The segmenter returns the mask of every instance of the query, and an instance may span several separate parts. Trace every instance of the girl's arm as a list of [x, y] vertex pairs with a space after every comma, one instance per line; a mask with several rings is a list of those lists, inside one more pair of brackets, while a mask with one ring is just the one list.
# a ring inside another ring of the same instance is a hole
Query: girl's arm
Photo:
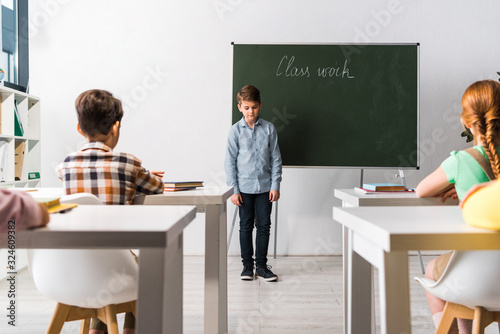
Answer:
[[454, 187], [454, 184], [450, 184], [446, 175], [444, 171], [440, 165], [435, 171], [430, 174], [420, 182], [415, 190], [418, 197], [429, 197], [439, 195], [444, 193]]

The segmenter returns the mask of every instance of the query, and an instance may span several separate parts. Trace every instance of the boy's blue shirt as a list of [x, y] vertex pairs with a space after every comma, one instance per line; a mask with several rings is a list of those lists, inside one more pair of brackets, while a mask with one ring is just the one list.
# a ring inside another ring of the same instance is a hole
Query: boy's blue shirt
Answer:
[[282, 170], [282, 161], [278, 143], [278, 138], [276, 130], [272, 123], [259, 118], [255, 124], [253, 129], [249, 127], [243, 118], [232, 126], [229, 133], [225, 161], [226, 180], [228, 186], [234, 187], [234, 194], [241, 193], [255, 194], [267, 192], [271, 190], [279, 190], [280, 186]]

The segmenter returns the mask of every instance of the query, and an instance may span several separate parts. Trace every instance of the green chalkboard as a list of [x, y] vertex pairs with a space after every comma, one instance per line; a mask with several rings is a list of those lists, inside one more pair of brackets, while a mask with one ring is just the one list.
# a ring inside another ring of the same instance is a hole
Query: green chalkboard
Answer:
[[321, 167], [368, 167], [419, 168], [418, 153], [418, 44], [304, 45], [261, 45], [235, 44], [233, 64], [233, 103], [232, 122], [237, 122], [242, 116], [237, 107], [236, 94], [245, 84], [252, 84], [260, 90], [263, 104], [260, 114], [262, 118], [272, 122], [277, 129], [284, 166]]

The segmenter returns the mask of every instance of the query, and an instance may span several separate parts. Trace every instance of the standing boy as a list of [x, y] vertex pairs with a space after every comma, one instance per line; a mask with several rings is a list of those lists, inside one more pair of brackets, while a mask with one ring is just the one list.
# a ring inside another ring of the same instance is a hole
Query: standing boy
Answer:
[[228, 138], [225, 165], [227, 184], [235, 189], [231, 199], [232, 203], [239, 206], [240, 226], [240, 246], [243, 265], [243, 270], [240, 277], [243, 280], [252, 280], [254, 275], [253, 243], [252, 238], [254, 225], [256, 227], [255, 258], [255, 276], [266, 281], [276, 281], [279, 277], [273, 273], [267, 265], [267, 258], [271, 221], [272, 202], [277, 201], [281, 195], [279, 191], [282, 169], [282, 162], [278, 142], [277, 132], [273, 124], [258, 117], [262, 104], [259, 90], [251, 85], [246, 85], [237, 94], [238, 109], [243, 113], [243, 118], [231, 127]]
[[[109, 92], [102, 90], [88, 90], [79, 95], [75, 103], [78, 120], [77, 130], [89, 141], [80, 150], [69, 155], [57, 166], [57, 170], [67, 194], [82, 193], [82, 192], [91, 193], [99, 197], [106, 205], [117, 205], [130, 204], [136, 194], [154, 194], [163, 193], [164, 187], [162, 179], [164, 172], [149, 172], [141, 165], [141, 161], [131, 154], [117, 152], [113, 151], [119, 141], [121, 121], [123, 114], [122, 103]], [[135, 318], [132, 313], [126, 313], [123, 334], [134, 334]], [[90, 334], [104, 334], [107, 326], [97, 318], [93, 318]]]

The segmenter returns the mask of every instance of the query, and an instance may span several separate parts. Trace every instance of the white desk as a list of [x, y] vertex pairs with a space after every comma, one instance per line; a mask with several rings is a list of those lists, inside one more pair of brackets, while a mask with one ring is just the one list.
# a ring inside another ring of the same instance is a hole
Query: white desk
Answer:
[[441, 203], [441, 198], [431, 198], [433, 197], [421, 198], [417, 197], [414, 192], [402, 192], [386, 193], [364, 194], [353, 189], [334, 189], [334, 196], [342, 200], [342, 207], [349, 207], [374, 206], [423, 206], [446, 205], [458, 205], [458, 200], [447, 199], [445, 203]]
[[[441, 203], [441, 198], [434, 198], [430, 197], [424, 198], [418, 198], [414, 192], [373, 193], [371, 194], [364, 194], [353, 189], [334, 189], [334, 196], [342, 200], [342, 207], [384, 206], [415, 206], [458, 205], [458, 200], [448, 199], [443, 203]], [[347, 267], [352, 256], [352, 249], [349, 244], [347, 229], [344, 225], [343, 232], [343, 261], [344, 275], [343, 279], [344, 283], [344, 328], [347, 328], [350, 316], [349, 311], [350, 310], [348, 302], [349, 300], [347, 294], [349, 290], [349, 281], [347, 275]], [[371, 324], [373, 332], [375, 328], [375, 318], [373, 316]], [[423, 264], [419, 252], [419, 259], [423, 268]]]
[[464, 222], [460, 208], [456, 206], [415, 206], [413, 207], [385, 207], [333, 208], [333, 217], [347, 229], [349, 247], [353, 251], [347, 266], [349, 282], [348, 305], [350, 316], [346, 332], [365, 334], [371, 332], [371, 302], [372, 286], [371, 265], [379, 269], [379, 277], [381, 333], [411, 333], [410, 320], [408, 250], [475, 250], [500, 249], [500, 233], [476, 228], [468, 225]]
[[[182, 312], [183, 230], [195, 217], [196, 211], [194, 206], [159, 207], [131, 206], [80, 206], [67, 213], [51, 215], [51, 222], [44, 228], [16, 232], [16, 248], [47, 248], [70, 249], [95, 248], [139, 248], [141, 256], [139, 267], [139, 283], [137, 307], [137, 321], [136, 326], [138, 334], [161, 333], [182, 333]], [[6, 248], [7, 244], [6, 234], [1, 234], [0, 239], [0, 247]]]
[[204, 318], [204, 333], [228, 333], [227, 298], [227, 208], [226, 201], [233, 193], [233, 187], [205, 187], [193, 190], [173, 192], [167, 192], [157, 195], [150, 195], [140, 198], [136, 202], [137, 204], [158, 205], [196, 205], [199, 212], [205, 212], [206, 216], [205, 221], [205, 275]]

